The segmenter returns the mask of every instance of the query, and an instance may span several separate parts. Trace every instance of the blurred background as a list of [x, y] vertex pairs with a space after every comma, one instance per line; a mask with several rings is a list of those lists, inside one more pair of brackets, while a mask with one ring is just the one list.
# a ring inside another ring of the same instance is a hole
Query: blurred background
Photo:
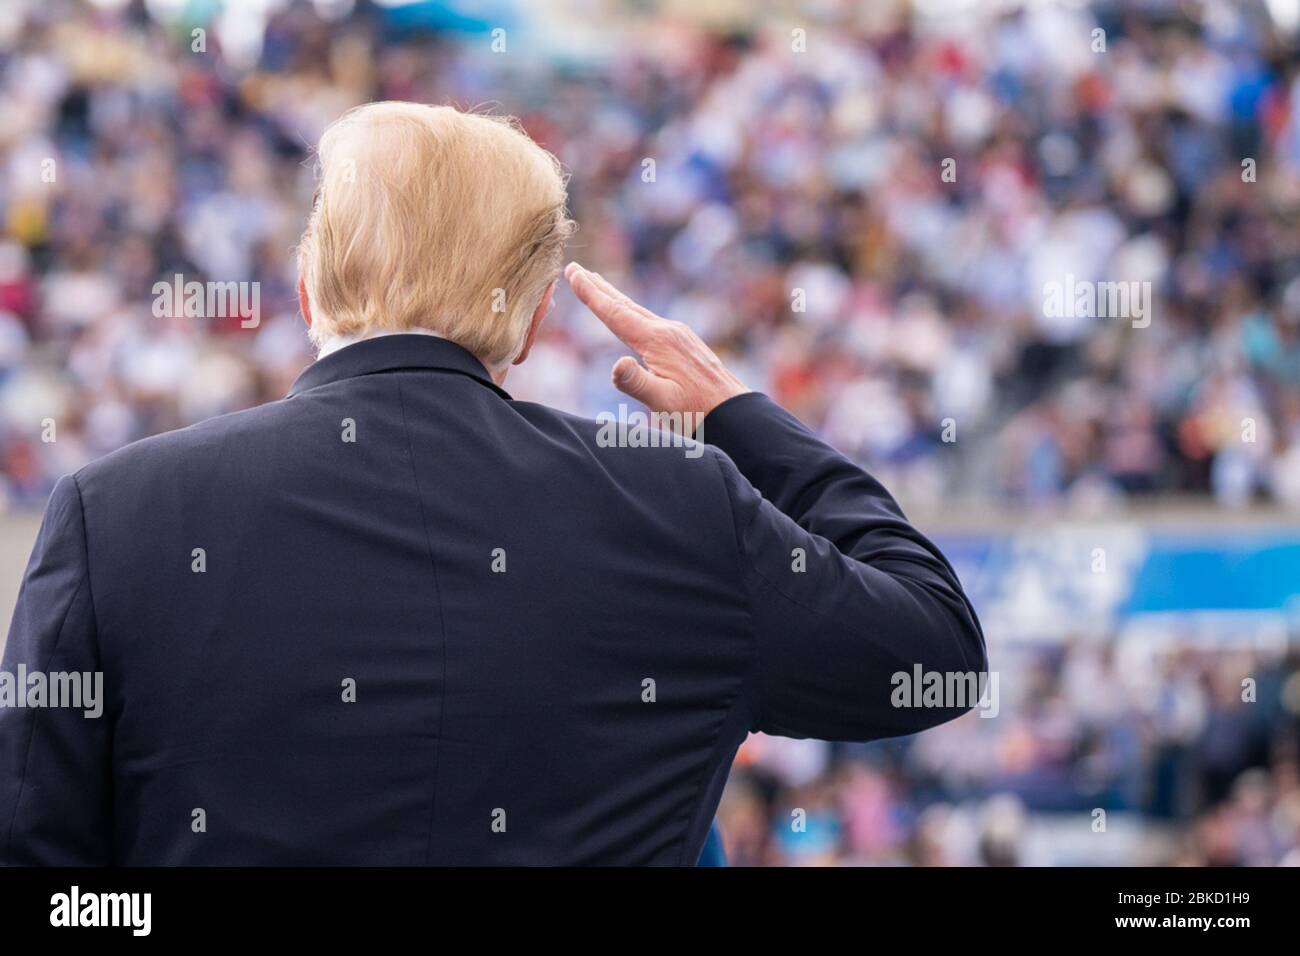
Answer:
[[[732, 863], [774, 865], [1300, 864], [1300, 1], [1174, 2], [591, 0], [421, 2], [321, 0], [5, 0], [0, 13], [0, 613], [7, 622], [43, 505], [56, 478], [130, 441], [281, 396], [312, 356], [296, 306], [293, 252], [314, 193], [309, 145], [347, 107], [374, 99], [406, 99], [513, 113], [571, 172], [572, 257], [605, 273], [654, 310], [692, 324], [752, 386], [767, 392], [884, 481], [913, 519], [947, 549], [983, 618], [1000, 690], [996, 717], [972, 715], [913, 739], [847, 746], [753, 736], [741, 752], [718, 816]], [[608, 383], [619, 346], [564, 290], [530, 361], [510, 374], [512, 394], [591, 416], [624, 400]], [[153, 284], [184, 278], [259, 283], [261, 323], [155, 316]], [[1093, 315], [1049, 316], [1043, 289], [1065, 279], [1151, 283], [1150, 325]]]

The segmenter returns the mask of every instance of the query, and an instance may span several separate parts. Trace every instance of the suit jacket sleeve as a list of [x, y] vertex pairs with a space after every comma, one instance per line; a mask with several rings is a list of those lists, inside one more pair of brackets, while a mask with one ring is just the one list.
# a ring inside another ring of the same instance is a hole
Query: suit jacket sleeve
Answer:
[[[0, 708], [0, 862], [13, 865], [97, 865], [109, 862], [110, 722], [107, 712], [94, 719], [81, 707], [17, 707], [10, 701]], [[63, 477], [53, 491], [20, 590], [0, 669], [16, 681], [21, 664], [28, 672], [94, 673], [101, 671], [91, 598], [81, 495], [74, 477]], [[25, 695], [26, 686], [17, 686], [14, 692]]]
[[783, 736], [859, 741], [916, 732], [957, 716], [974, 705], [929, 707], [895, 706], [899, 672], [913, 679], [918, 664], [924, 672], [972, 674], [987, 670], [984, 639], [974, 611], [950, 565], [935, 546], [907, 522], [897, 504], [879, 482], [816, 437], [795, 418], [757, 392], [726, 401], [705, 418], [700, 439], [727, 453], [716, 457], [731, 499], [742, 574], [750, 601], [757, 643], [751, 679], [755, 730]]

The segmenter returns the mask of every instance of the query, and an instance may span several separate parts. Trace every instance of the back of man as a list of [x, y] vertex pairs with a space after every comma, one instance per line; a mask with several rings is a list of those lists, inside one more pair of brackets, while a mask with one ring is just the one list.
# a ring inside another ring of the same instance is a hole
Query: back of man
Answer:
[[[452, 370], [474, 361], [449, 342], [414, 336], [375, 339], [323, 360], [313, 372], [333, 371], [366, 351], [370, 373], [325, 380], [280, 402], [141, 443], [85, 469], [61, 494], [80, 499], [98, 668], [105, 672], [106, 722], [113, 726], [112, 766], [79, 768], [78, 804], [112, 803], [114, 858], [126, 863], [339, 863], [686, 861], [686, 830], [720, 758], [712, 752], [740, 683], [750, 645], [734, 565], [730, 511], [715, 462], [663, 448], [607, 453], [579, 420], [504, 399], [485, 377]], [[20, 818], [81, 809], [51, 806], [33, 792], [21, 800]], [[206, 817], [204, 832], [191, 832], [196, 808]], [[656, 681], [650, 703], [643, 700], [644, 679]]]
[[[769, 402], [720, 373], [680, 402], [710, 444], [622, 441], [611, 427], [512, 399], [479, 357], [443, 336], [368, 332], [327, 350], [281, 401], [133, 445], [59, 482], [31, 562], [5, 652], [5, 669], [103, 673], [104, 707], [98, 719], [67, 709], [0, 711], [0, 860], [21, 863], [241, 864], [692, 864], [699, 855], [734, 752], [749, 731], [862, 740], [925, 728], [966, 708], [906, 711], [890, 706], [891, 674], [912, 669], [979, 671], [985, 665], [979, 628], [947, 563], [901, 516], [885, 490]], [[648, 362], [615, 370], [620, 387], [656, 408], [677, 358], [708, 352], [679, 326], [639, 314], [599, 277], [578, 270], [570, 276], [578, 295]]]

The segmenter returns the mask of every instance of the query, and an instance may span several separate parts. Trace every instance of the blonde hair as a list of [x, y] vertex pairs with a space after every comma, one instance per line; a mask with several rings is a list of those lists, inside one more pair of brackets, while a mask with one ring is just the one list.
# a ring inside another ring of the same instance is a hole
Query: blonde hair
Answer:
[[556, 159], [526, 135], [515, 120], [414, 103], [380, 102], [353, 108], [325, 130], [318, 147], [318, 190], [312, 211], [298, 249], [298, 263], [312, 309], [311, 338], [318, 346], [333, 336], [352, 336], [375, 330], [429, 329], [463, 346], [493, 370], [509, 365], [521, 352], [531, 316], [559, 270], [565, 242], [574, 225], [567, 219], [565, 181]]

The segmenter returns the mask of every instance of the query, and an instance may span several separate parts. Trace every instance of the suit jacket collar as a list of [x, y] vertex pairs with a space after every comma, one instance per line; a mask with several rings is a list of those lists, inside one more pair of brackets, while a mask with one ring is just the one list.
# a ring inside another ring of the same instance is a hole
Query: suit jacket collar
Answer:
[[464, 348], [446, 339], [416, 334], [397, 334], [366, 339], [349, 345], [318, 360], [304, 370], [294, 382], [288, 394], [292, 397], [304, 391], [347, 378], [398, 370], [426, 369], [461, 374], [471, 377], [508, 400], [512, 397], [494, 382], [481, 362]]

